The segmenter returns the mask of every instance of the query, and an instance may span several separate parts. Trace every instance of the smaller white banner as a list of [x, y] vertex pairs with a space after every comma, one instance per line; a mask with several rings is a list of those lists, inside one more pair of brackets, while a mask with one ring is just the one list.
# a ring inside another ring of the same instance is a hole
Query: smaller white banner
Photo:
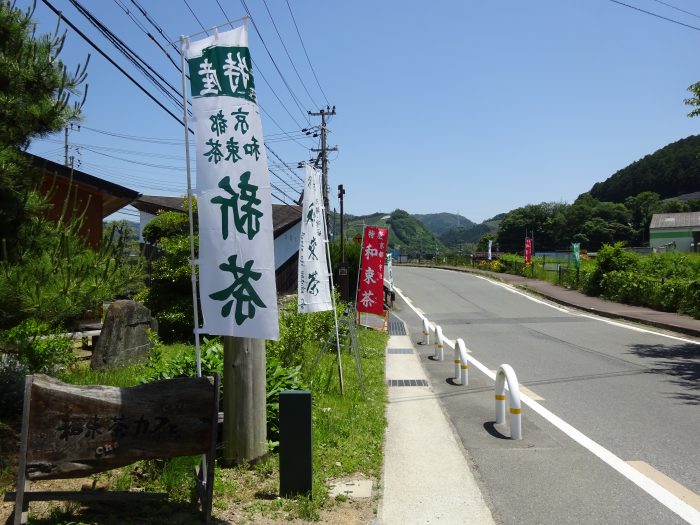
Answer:
[[298, 313], [306, 313], [331, 310], [332, 305], [329, 279], [330, 275], [327, 256], [327, 240], [324, 222], [325, 211], [323, 205], [320, 171], [306, 164], [305, 169], [305, 180], [303, 202], [303, 210], [300, 239], [298, 267]]

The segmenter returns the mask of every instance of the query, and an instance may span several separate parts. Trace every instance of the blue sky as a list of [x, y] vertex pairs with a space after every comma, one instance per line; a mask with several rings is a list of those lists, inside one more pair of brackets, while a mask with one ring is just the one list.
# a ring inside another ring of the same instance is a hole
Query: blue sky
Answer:
[[[330, 163], [331, 207], [337, 207], [336, 188], [341, 182], [346, 188], [346, 211], [357, 215], [401, 208], [411, 213], [458, 212], [476, 222], [527, 204], [549, 201], [569, 202], [619, 169], [669, 143], [699, 132], [700, 120], [687, 118], [687, 86], [700, 79], [697, 55], [700, 32], [605, 0], [466, 1], [400, 2], [319, 2], [288, 0], [327, 102], [337, 107], [337, 115], [330, 120], [329, 145], [339, 146]], [[71, 153], [81, 161], [81, 170], [147, 194], [176, 195], [185, 193], [183, 127], [148, 98], [70, 29], [61, 58], [72, 68], [92, 52], [88, 73], [89, 90], [81, 131], [70, 132]], [[286, 0], [266, 0], [272, 16], [306, 89], [298, 80], [262, 0], [246, 0], [268, 49], [302, 108], [295, 103], [252, 25], [250, 39], [259, 102], [264, 110], [263, 126], [269, 146], [300, 176], [295, 163], [311, 158], [318, 139], [301, 138], [300, 128], [309, 126], [305, 113], [327, 103], [305, 57]], [[130, 0], [83, 0], [87, 9], [179, 90], [180, 73], [127, 15], [122, 6], [167, 47]], [[202, 30], [183, 0], [137, 0], [170, 39]], [[691, 0], [627, 0], [630, 5], [700, 28], [700, 5]], [[49, 1], [151, 92], [158, 93], [74, 8], [69, 0]], [[226, 21], [216, 0], [188, 0], [205, 28]], [[273, 181], [282, 200], [291, 200], [300, 180], [288, 170], [273, 164]], [[63, 133], [33, 143], [32, 152], [63, 162]], [[39, 0], [35, 14], [41, 34], [54, 30], [57, 17]], [[230, 19], [246, 14], [240, 0], [218, 0]], [[167, 143], [116, 137], [102, 132], [149, 139], [168, 139]], [[175, 106], [164, 101], [168, 108], [180, 115]]]

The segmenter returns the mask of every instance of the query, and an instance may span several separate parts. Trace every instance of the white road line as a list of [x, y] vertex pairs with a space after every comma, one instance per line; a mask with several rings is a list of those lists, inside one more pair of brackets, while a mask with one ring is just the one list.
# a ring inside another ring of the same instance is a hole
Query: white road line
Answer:
[[700, 496], [689, 489], [653, 467], [649, 464], [643, 461], [627, 461], [628, 464], [644, 474], [648, 477], [653, 479], [693, 507], [700, 512]]
[[[700, 513], [687, 503], [671, 492], [637, 470], [630, 465], [559, 417], [525, 394], [521, 392], [521, 401], [564, 433], [635, 484], [673, 512], [689, 523], [696, 525], [700, 525]], [[495, 373], [490, 370], [483, 364], [472, 357], [469, 362], [495, 382]], [[414, 311], [422, 320], [423, 316], [417, 312], [412, 303], [406, 301], [406, 297], [403, 293], [396, 291], [400, 296]]]
[[[685, 338], [668, 334], [651, 329], [643, 328], [622, 322], [616, 321], [591, 314], [581, 313], [576, 313], [563, 307], [539, 299], [517, 289], [509, 284], [496, 281], [480, 275], [472, 274], [473, 276], [486, 281], [492, 284], [503, 288], [511, 292], [522, 296], [532, 301], [549, 307], [562, 312], [606, 323], [615, 326], [628, 329], [634, 331], [651, 334], [691, 344], [700, 345], [700, 341]], [[448, 270], [440, 270], [448, 272]]]
[[691, 344], [700, 345], [700, 341], [689, 339], [660, 332], [654, 330], [631, 325], [609, 319], [604, 318], [591, 314], [579, 314], [580, 316], [603, 322], [617, 327], [626, 328], [635, 331], [659, 336]]

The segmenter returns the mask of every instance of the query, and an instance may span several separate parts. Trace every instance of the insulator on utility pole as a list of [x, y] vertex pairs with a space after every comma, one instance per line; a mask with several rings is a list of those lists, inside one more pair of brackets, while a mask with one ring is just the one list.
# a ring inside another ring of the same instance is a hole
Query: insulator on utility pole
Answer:
[[338, 151], [337, 146], [331, 147], [327, 147], [327, 124], [326, 117], [336, 115], [335, 106], [331, 108], [321, 109], [318, 113], [308, 111], [309, 115], [321, 117], [320, 133], [321, 139], [321, 147], [318, 149], [312, 149], [313, 152], [319, 152], [319, 158], [321, 162], [323, 196], [327, 222], [328, 225], [329, 199], [328, 172], [328, 151]]

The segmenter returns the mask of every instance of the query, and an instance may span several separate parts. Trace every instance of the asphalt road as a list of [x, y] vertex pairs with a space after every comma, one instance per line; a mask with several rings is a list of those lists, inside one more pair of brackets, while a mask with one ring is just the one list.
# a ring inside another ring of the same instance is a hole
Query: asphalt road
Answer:
[[[413, 341], [422, 340], [420, 318], [414, 308], [441, 327], [447, 339], [463, 338], [473, 357], [492, 371], [505, 362], [513, 367], [520, 383], [528, 388], [538, 403], [624, 462], [634, 461], [634, 468], [644, 470], [644, 480], [651, 478], [691, 504], [698, 504], [692, 495], [700, 493], [700, 376], [700, 340], [598, 319], [590, 315], [546, 303], [474, 275], [424, 268], [394, 267], [395, 285], [415, 308], [398, 299], [393, 312], [406, 322]], [[623, 523], [647, 524], [684, 523], [689, 521], [650, 495], [620, 472], [572, 439], [571, 435], [526, 406], [523, 410], [523, 441], [511, 441], [507, 426], [494, 425], [493, 381], [471, 366], [469, 386], [461, 387], [450, 381], [453, 373], [452, 349], [445, 347], [445, 361], [432, 361], [433, 347], [418, 347], [422, 363], [481, 480], [481, 487], [497, 519], [506, 524]]]

